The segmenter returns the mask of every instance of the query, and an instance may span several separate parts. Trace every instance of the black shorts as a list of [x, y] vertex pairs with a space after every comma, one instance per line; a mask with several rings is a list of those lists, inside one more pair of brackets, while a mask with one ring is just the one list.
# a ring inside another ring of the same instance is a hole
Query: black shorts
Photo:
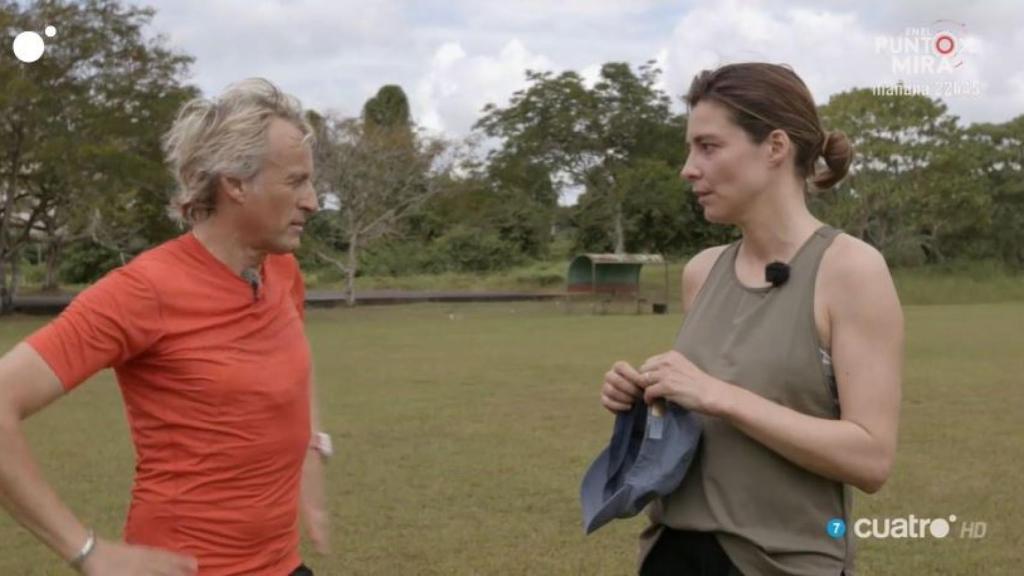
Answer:
[[314, 576], [313, 571], [304, 564], [301, 565], [292, 572], [291, 572], [289, 576]]
[[645, 559], [640, 572], [640, 576], [744, 576], [730, 560], [713, 533], [670, 529], [666, 527]]
[[741, 572], [733, 565], [713, 533], [682, 530], [677, 530], [665, 527], [645, 559], [640, 571], [641, 576], [742, 576]]

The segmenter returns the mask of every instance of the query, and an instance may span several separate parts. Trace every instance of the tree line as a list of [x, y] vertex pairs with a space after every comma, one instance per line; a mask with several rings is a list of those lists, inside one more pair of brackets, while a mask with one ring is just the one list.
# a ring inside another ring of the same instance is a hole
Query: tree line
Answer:
[[[686, 157], [686, 115], [674, 111], [672, 97], [659, 88], [660, 72], [652, 62], [637, 66], [612, 61], [601, 67], [597, 81], [589, 84], [576, 72], [526, 72], [526, 86], [503, 105], [486, 105], [469, 137], [457, 140], [428, 133], [413, 122], [407, 97], [400, 86], [384, 85], [355, 118], [310, 111], [308, 117], [316, 132], [317, 187], [323, 209], [308, 225], [300, 258], [307, 269], [333, 270], [351, 287], [358, 274], [391, 275], [453, 271], [491, 271], [569, 252], [652, 252], [681, 257], [734, 237], [736, 231], [708, 224], [678, 173]], [[64, 283], [88, 283], [142, 251], [181, 233], [164, 212], [174, 181], [164, 165], [159, 142], [180, 105], [200, 92], [186, 82], [193, 59], [145, 33], [155, 11], [114, 0], [44, 0], [25, 6], [11, 0], [0, 0], [0, 41], [10, 47], [15, 33], [61, 22], [59, 41], [51, 41], [43, 58], [29, 66], [6, 56], [0, 59], [0, 312], [9, 311], [16, 289], [27, 282], [52, 291]], [[1017, 270], [1024, 267], [1024, 114], [1006, 123], [961, 125], [941, 100], [919, 95], [875, 95], [868, 88], [835, 94], [819, 109], [826, 128], [846, 131], [857, 150], [850, 176], [834, 189], [809, 195], [812, 210], [826, 221], [878, 247], [895, 266], [937, 263], [960, 259], [998, 259]], [[559, 205], [566, 193], [579, 196], [574, 206]]]

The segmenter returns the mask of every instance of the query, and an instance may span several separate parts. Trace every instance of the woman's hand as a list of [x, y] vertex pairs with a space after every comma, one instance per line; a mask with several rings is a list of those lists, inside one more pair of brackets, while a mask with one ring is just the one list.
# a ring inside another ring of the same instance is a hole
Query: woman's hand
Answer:
[[641, 384], [642, 375], [625, 361], [617, 361], [605, 375], [601, 391], [601, 402], [604, 407], [613, 413], [630, 410], [635, 400], [643, 395]]
[[729, 391], [730, 385], [707, 374], [677, 350], [650, 357], [640, 368], [641, 377], [639, 384], [643, 389], [644, 401], [650, 404], [661, 397], [684, 408], [709, 415], [718, 415], [722, 410], [721, 406], [725, 396]]

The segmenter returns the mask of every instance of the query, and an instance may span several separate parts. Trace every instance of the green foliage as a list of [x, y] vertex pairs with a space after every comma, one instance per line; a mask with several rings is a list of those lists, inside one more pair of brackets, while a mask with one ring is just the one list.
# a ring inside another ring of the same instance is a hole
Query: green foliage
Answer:
[[60, 264], [59, 271], [60, 278], [63, 282], [71, 284], [86, 284], [94, 282], [110, 271], [122, 265], [121, 256], [119, 252], [92, 242], [80, 242], [68, 247]]
[[491, 272], [505, 269], [522, 263], [525, 259], [514, 243], [502, 238], [498, 232], [461, 224], [452, 228], [426, 246], [413, 241], [397, 241], [381, 242], [367, 249], [361, 267], [362, 274], [381, 276], [397, 276], [421, 273], [470, 272]]
[[572, 211], [569, 222], [573, 230], [573, 250], [579, 252], [605, 253], [613, 251], [615, 246], [615, 240], [613, 232], [609, 224], [614, 218], [613, 206], [606, 198], [598, 195], [584, 193], [579, 197], [576, 205]]
[[328, 243], [336, 245], [335, 232], [344, 233], [344, 242], [358, 248], [372, 244], [376, 240], [395, 236], [407, 218], [420, 211], [426, 201], [438, 195], [444, 188], [453, 160], [449, 143], [443, 140], [413, 133], [405, 126], [379, 126], [359, 120], [329, 116], [320, 121], [316, 154], [317, 176], [316, 185], [323, 205], [332, 200], [339, 205], [338, 210], [325, 210], [323, 217], [337, 218], [336, 222], [324, 228], [313, 228], [314, 236], [326, 230], [333, 231]]
[[439, 273], [444, 271], [445, 267], [443, 262], [439, 262], [430, 248], [413, 242], [393, 240], [378, 242], [366, 249], [362, 255], [359, 272], [360, 276], [392, 277], [422, 273]]
[[324, 263], [317, 253], [321, 251], [332, 253], [344, 253], [347, 249], [347, 236], [343, 221], [334, 210], [322, 209], [307, 220], [300, 248], [296, 251], [295, 255], [303, 269], [312, 269], [320, 266]]
[[[406, 240], [432, 246], [460, 227], [473, 230], [482, 237], [492, 236], [500, 242], [502, 251], [509, 250], [515, 253], [514, 261], [526, 258], [544, 258], [548, 253], [556, 203], [556, 198], [545, 168], [518, 158], [503, 157], [499, 161], [493, 162], [483, 171], [476, 171], [459, 179], [449, 179], [444, 183], [445, 191], [405, 221], [402, 237]], [[435, 268], [456, 270], [464, 268], [456, 261], [446, 261], [442, 258]]]
[[968, 130], [968, 137], [984, 150], [979, 159], [983, 181], [991, 195], [991, 236], [982, 240], [987, 240], [991, 247], [991, 253], [1017, 269], [1024, 269], [1024, 114], [1006, 123], [997, 125], [985, 124], [975, 126]]
[[558, 203], [558, 193], [553, 184], [550, 169], [524, 156], [493, 156], [485, 179], [482, 183], [488, 194], [487, 208], [480, 212], [481, 219], [488, 227], [496, 231], [501, 239], [515, 246], [517, 251], [527, 258], [544, 258], [547, 254], [552, 237], [551, 232], [555, 219], [555, 213]]
[[981, 163], [988, 153], [978, 139], [970, 139], [941, 101], [918, 95], [877, 95], [865, 88], [834, 95], [820, 111], [827, 128], [843, 130], [853, 141], [855, 156], [849, 177], [833, 190], [823, 193], [817, 203], [825, 219], [872, 244], [899, 261], [910, 263], [922, 259], [927, 262], [938, 262], [950, 257], [983, 253], [973, 240], [989, 233], [992, 197], [981, 175]]
[[1001, 125], [984, 124], [961, 128], [942, 102], [922, 96], [878, 96], [863, 88], [834, 96], [821, 111], [825, 125], [845, 131], [853, 140], [856, 154], [850, 177], [835, 189], [813, 199], [813, 207], [822, 217], [881, 249], [891, 264], [899, 266], [940, 263], [950, 259], [978, 259], [998, 257], [1015, 267], [1024, 267], [1024, 184], [1021, 176], [1024, 163], [1024, 116]]
[[434, 248], [447, 265], [447, 270], [459, 272], [471, 271], [484, 272], [502, 269], [521, 262], [523, 257], [516, 249], [515, 244], [502, 238], [497, 231], [482, 230], [468, 226], [457, 226], [441, 237]]
[[[578, 74], [568, 71], [560, 74], [527, 72], [528, 88], [515, 93], [507, 107], [487, 106], [477, 126], [484, 134], [502, 140], [502, 147], [489, 155], [493, 166], [536, 166], [535, 182], [547, 181], [548, 188], [573, 186], [585, 188], [589, 197], [581, 202], [577, 233], [577, 246], [605, 245], [611, 236], [611, 247], [620, 252], [627, 245], [636, 245], [624, 220], [628, 185], [618, 181], [621, 174], [635, 169], [645, 159], [660, 162], [669, 169], [680, 164], [682, 156], [682, 121], [670, 113], [668, 96], [657, 87], [660, 71], [650, 62], [634, 70], [628, 64], [612, 62], [602, 66], [597, 83], [591, 88], [586, 87]], [[510, 177], [523, 171], [506, 172], [499, 168], [491, 174], [500, 183], [516, 182]], [[555, 204], [540, 202], [550, 215], [549, 223], [554, 221]], [[639, 244], [649, 243], [649, 239], [641, 238]]]
[[556, 76], [550, 72], [537, 72], [527, 70], [526, 76], [529, 87], [514, 93], [507, 108], [500, 108], [493, 104], [486, 105], [475, 127], [488, 136], [502, 140], [502, 149], [495, 154], [529, 158], [553, 172], [563, 169], [575, 169], [572, 165], [591, 145], [589, 132], [593, 123], [594, 99], [577, 72], [567, 71]]
[[163, 164], [159, 138], [173, 119], [180, 104], [197, 93], [194, 88], [182, 84], [192, 58], [168, 50], [160, 37], [150, 37], [143, 33], [155, 11], [115, 0], [47, 0], [33, 3], [0, 2], [0, 43], [9, 47], [17, 30], [41, 30], [46, 23], [59, 23], [60, 37], [49, 43], [43, 58], [29, 65], [9, 57], [0, 58], [0, 142], [0, 313], [5, 308], [10, 291], [3, 271], [33, 230], [55, 246], [86, 239], [129, 256], [179, 233], [163, 213], [173, 181]]
[[[709, 224], [678, 171], [686, 156], [685, 117], [673, 114], [655, 65], [608, 62], [590, 87], [577, 72], [526, 72], [527, 85], [504, 106], [487, 105], [476, 125], [478, 135], [489, 138], [486, 162], [452, 161], [458, 146], [426, 136], [411, 119], [409, 100], [400, 85], [383, 85], [354, 119], [308, 112], [319, 139], [316, 161], [321, 204], [335, 204], [311, 220], [298, 257], [303, 267], [330, 279], [349, 266], [353, 276], [507, 271], [523, 262], [566, 258], [579, 251], [653, 252], [682, 256], [735, 238], [736, 229]], [[63, 253], [62, 279], [88, 283], [119, 262], [180, 232], [163, 213], [173, 183], [164, 165], [159, 142], [181, 103], [198, 93], [184, 82], [192, 58], [173, 52], [147, 30], [155, 11], [120, 0], [46, 0], [30, 3], [0, 0], [0, 41], [9, 46], [17, 30], [39, 30], [48, 22], [60, 22], [60, 34], [40, 61], [26, 66], [11, 58], [0, 59], [0, 227], [0, 311], [9, 297], [12, 259], [25, 252], [31, 229], [55, 258]], [[892, 265], [905, 266], [996, 258], [1024, 270], [1024, 115], [1006, 123], [962, 127], [941, 101], [921, 96], [884, 96], [858, 88], [834, 96], [820, 110], [825, 127], [846, 131], [857, 150], [850, 177], [836, 188], [809, 197], [814, 213], [881, 249]], [[581, 192], [577, 206], [560, 207], [557, 200], [568, 191]]]
[[408, 128], [411, 124], [408, 100], [402, 88], [396, 85], [385, 85], [379, 89], [376, 95], [364, 104], [363, 113], [363, 120], [369, 125], [388, 128], [401, 127]]
[[[625, 216], [626, 248], [628, 252], [657, 253], [672, 255], [690, 254], [699, 248], [727, 241], [731, 232], [729, 228], [708, 223], [703, 217], [702, 210], [685, 183], [681, 181], [676, 169], [661, 161], [643, 158], [633, 165], [620, 170], [615, 177], [624, 197], [623, 212]], [[614, 239], [607, 224], [613, 213], [609, 197], [589, 193], [582, 195], [574, 215], [573, 224], [577, 233], [574, 248], [582, 252], [606, 252], [614, 249]]]

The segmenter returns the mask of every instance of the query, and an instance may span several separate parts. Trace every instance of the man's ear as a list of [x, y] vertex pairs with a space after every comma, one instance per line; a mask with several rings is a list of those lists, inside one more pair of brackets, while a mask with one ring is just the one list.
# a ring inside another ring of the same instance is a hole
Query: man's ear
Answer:
[[245, 204], [247, 197], [247, 192], [241, 179], [222, 175], [218, 177], [217, 182], [218, 188], [225, 195], [227, 199], [239, 204]]
[[766, 141], [768, 148], [768, 160], [774, 166], [780, 165], [788, 160], [792, 147], [792, 143], [787, 133], [783, 130], [779, 129], [775, 129], [767, 136]]

